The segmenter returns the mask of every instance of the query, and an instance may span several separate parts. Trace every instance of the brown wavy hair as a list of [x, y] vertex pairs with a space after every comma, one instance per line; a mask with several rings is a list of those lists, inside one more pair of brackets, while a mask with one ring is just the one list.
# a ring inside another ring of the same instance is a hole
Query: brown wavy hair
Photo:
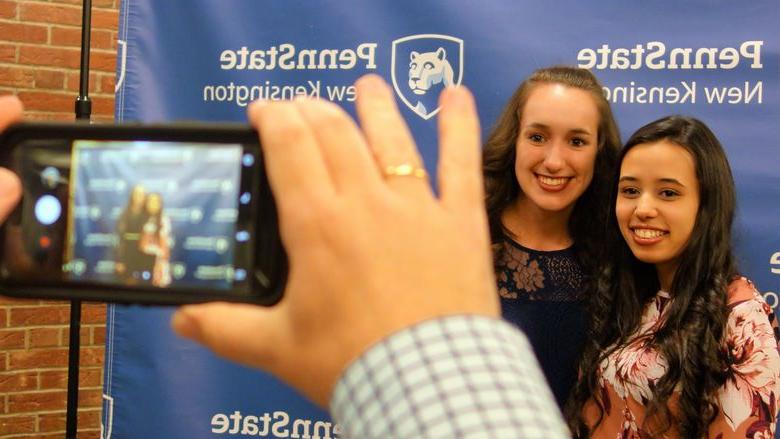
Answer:
[[[628, 141], [620, 155], [618, 169], [627, 153], [636, 145], [666, 140], [684, 148], [694, 157], [696, 177], [699, 183], [700, 204], [692, 233], [682, 253], [670, 289], [673, 298], [662, 326], [653, 336], [651, 341], [669, 365], [668, 369], [652, 388], [652, 396], [647, 403], [645, 422], [641, 427], [651, 437], [659, 436], [673, 428], [684, 438], [706, 437], [709, 426], [718, 414], [716, 393], [726, 380], [727, 360], [722, 344], [728, 314], [726, 289], [737, 273], [731, 246], [731, 232], [736, 206], [734, 183], [725, 153], [717, 138], [705, 124], [691, 117], [671, 116], [655, 121], [639, 129]], [[589, 438], [590, 432], [582, 417], [584, 405], [591, 401], [600, 413], [596, 426], [603, 421], [605, 403], [598, 385], [600, 365], [615, 351], [626, 344], [639, 327], [644, 307], [658, 292], [660, 286], [655, 265], [641, 262], [633, 255], [618, 228], [615, 212], [619, 172], [615, 172], [607, 237], [605, 243], [607, 257], [602, 270], [590, 293], [591, 307], [591, 324], [580, 366], [581, 378], [575, 385], [565, 410], [566, 417], [573, 432], [578, 437]], [[677, 413], [672, 413], [667, 404], [676, 388], [681, 389]]]
[[505, 229], [501, 221], [502, 212], [522, 194], [515, 173], [516, 146], [523, 110], [531, 92], [540, 84], [558, 84], [586, 91], [592, 96], [599, 113], [597, 140], [598, 151], [595, 161], [593, 178], [589, 186], [576, 202], [568, 224], [569, 232], [575, 244], [578, 259], [588, 275], [594, 268], [594, 263], [599, 260], [598, 254], [609, 201], [611, 178], [621, 144], [619, 132], [609, 104], [604, 95], [602, 86], [592, 73], [584, 69], [566, 66], [555, 66], [537, 70], [521, 83], [508, 102], [488, 137], [483, 153], [483, 166], [486, 194], [486, 205], [492, 243], [500, 242], [509, 231]]

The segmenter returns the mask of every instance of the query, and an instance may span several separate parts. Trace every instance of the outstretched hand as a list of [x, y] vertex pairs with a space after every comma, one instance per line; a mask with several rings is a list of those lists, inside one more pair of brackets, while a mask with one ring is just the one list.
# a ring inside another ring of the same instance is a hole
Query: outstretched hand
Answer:
[[374, 343], [396, 331], [431, 318], [457, 314], [499, 315], [499, 309], [490, 255], [480, 160], [480, 130], [473, 97], [464, 87], [448, 88], [442, 93], [439, 120], [440, 157], [438, 167], [440, 196], [436, 198], [426, 177], [415, 143], [395, 104], [393, 93], [380, 77], [369, 74], [356, 82], [359, 126], [337, 105], [321, 100], [302, 99], [289, 102], [257, 102], [250, 107], [249, 120], [259, 131], [268, 175], [278, 207], [282, 240], [289, 256], [290, 272], [283, 300], [272, 308], [241, 304], [214, 303], [181, 307], [171, 322], [177, 333], [201, 343], [223, 357], [276, 374], [322, 406], [326, 406], [337, 380], [348, 364]]

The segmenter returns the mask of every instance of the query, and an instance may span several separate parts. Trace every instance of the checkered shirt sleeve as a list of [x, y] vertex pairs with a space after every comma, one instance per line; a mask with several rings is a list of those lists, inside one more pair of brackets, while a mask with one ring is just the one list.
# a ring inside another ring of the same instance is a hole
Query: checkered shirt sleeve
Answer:
[[358, 439], [383, 438], [566, 438], [570, 436], [525, 335], [514, 327], [501, 320], [477, 316], [454, 316], [427, 321], [397, 333], [371, 348], [352, 364], [338, 382], [331, 401], [332, 417], [342, 426], [344, 437]]

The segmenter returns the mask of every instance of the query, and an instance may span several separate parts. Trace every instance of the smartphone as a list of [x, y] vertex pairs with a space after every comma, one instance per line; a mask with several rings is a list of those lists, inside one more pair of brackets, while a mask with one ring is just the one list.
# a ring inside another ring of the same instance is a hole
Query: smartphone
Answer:
[[257, 133], [246, 125], [214, 124], [154, 125], [100, 125], [76, 122], [72, 123], [21, 123], [8, 128], [0, 138], [0, 165], [16, 173], [24, 186], [21, 201], [0, 229], [0, 294], [24, 298], [62, 299], [157, 305], [172, 305], [210, 301], [234, 301], [270, 305], [280, 299], [287, 275], [286, 257], [279, 235], [275, 205], [264, 171]]

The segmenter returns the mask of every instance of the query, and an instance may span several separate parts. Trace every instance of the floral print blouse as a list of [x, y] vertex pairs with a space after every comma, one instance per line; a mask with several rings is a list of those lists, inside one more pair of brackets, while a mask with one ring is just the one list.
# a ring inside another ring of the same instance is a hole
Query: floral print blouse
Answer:
[[[777, 397], [780, 393], [780, 355], [778, 351], [777, 323], [770, 308], [750, 281], [742, 277], [729, 286], [728, 306], [730, 311], [728, 316], [724, 349], [728, 350], [731, 361], [726, 382], [717, 395], [721, 410], [709, 429], [708, 437], [715, 439], [736, 438], [773, 439], [777, 417]], [[611, 438], [628, 439], [650, 437], [642, 428], [645, 408], [644, 403], [651, 395], [651, 388], [665, 372], [668, 364], [647, 340], [649, 334], [658, 329], [671, 301], [669, 294], [662, 291], [646, 306], [638, 332], [625, 347], [617, 350], [601, 364], [599, 381], [606, 408], [603, 420], [592, 434], [593, 438]], [[586, 405], [585, 416], [588, 423], [594, 424], [599, 416], [594, 403]], [[671, 430], [664, 437], [678, 437], [677, 433]], [[674, 400], [668, 404], [674, 407]]]

